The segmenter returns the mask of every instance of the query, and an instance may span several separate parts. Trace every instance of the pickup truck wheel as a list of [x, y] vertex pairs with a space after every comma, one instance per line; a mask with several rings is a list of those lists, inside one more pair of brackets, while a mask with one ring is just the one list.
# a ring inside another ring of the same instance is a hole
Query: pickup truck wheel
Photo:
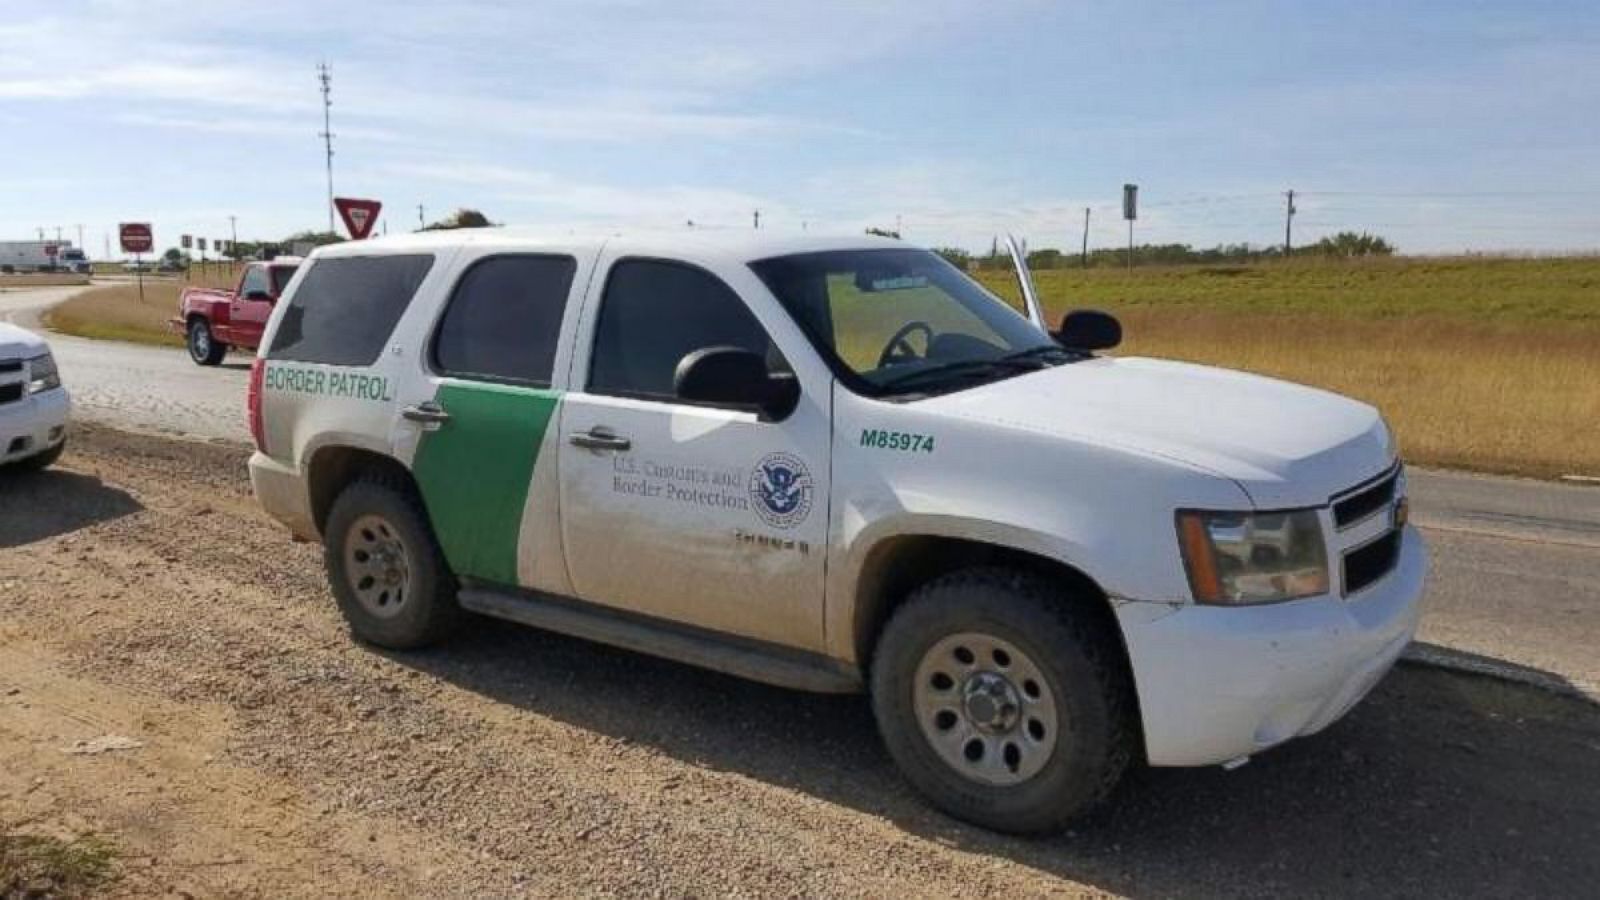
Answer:
[[192, 360], [198, 365], [207, 366], [215, 366], [221, 363], [227, 351], [226, 345], [216, 341], [207, 323], [203, 320], [197, 318], [190, 322], [187, 333], [187, 347]]
[[446, 636], [459, 618], [455, 578], [448, 568], [415, 492], [389, 478], [355, 480], [335, 500], [323, 529], [324, 559], [334, 597], [353, 634], [361, 640], [390, 649], [412, 649], [435, 643]]
[[1020, 571], [985, 567], [953, 573], [920, 587], [896, 610], [879, 638], [870, 673], [875, 716], [889, 752], [910, 781], [935, 805], [957, 818], [997, 830], [1018, 833], [1057, 830], [1110, 794], [1129, 762], [1133, 748], [1132, 695], [1109, 635], [1101, 634], [1062, 587], [1044, 578]]

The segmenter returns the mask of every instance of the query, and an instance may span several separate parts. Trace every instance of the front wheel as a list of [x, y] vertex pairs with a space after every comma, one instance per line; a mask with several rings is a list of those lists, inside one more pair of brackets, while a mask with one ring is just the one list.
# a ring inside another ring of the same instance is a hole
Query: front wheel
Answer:
[[206, 321], [197, 318], [190, 322], [187, 334], [187, 347], [192, 360], [198, 365], [207, 366], [215, 366], [221, 363], [227, 351], [227, 345], [217, 342]]
[[935, 805], [957, 818], [1004, 832], [1034, 832], [1058, 829], [1109, 794], [1128, 764], [1133, 748], [1132, 693], [1113, 638], [1081, 601], [1052, 581], [1026, 572], [985, 568], [957, 572], [934, 580], [912, 593], [884, 627], [870, 667], [874, 712], [887, 749], [910, 781]]

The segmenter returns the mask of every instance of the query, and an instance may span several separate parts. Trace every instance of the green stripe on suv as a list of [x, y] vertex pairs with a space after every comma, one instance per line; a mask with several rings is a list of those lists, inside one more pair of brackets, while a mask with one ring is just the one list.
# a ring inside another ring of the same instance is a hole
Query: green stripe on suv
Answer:
[[436, 430], [423, 433], [413, 464], [413, 471], [446, 559], [455, 573], [505, 585], [518, 584], [517, 549], [523, 514], [534, 468], [547, 429], [560, 400], [558, 391], [487, 384], [445, 383], [434, 400], [450, 414], [450, 419]]

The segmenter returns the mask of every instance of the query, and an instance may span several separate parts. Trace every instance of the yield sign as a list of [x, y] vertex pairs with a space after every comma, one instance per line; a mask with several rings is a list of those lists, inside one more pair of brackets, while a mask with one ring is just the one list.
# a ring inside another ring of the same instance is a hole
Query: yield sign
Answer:
[[381, 202], [373, 200], [336, 197], [333, 202], [352, 239], [363, 239], [369, 236], [377, 220], [381, 206]]

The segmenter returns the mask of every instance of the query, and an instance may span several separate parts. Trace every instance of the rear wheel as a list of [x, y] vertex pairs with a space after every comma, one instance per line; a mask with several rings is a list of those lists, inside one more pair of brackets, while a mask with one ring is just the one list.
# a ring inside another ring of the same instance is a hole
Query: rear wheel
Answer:
[[438, 546], [416, 494], [409, 487], [384, 477], [353, 481], [335, 500], [323, 529], [324, 559], [333, 593], [353, 634], [361, 640], [390, 649], [412, 649], [437, 642], [449, 633], [459, 616], [455, 581]]
[[886, 746], [906, 776], [932, 803], [958, 818], [1000, 831], [1031, 832], [1057, 829], [1104, 798], [1118, 782], [1130, 759], [1133, 743], [1131, 690], [1112, 643], [1078, 601], [1054, 582], [1027, 572], [984, 568], [943, 576], [915, 591], [886, 623], [870, 667], [874, 709]]
[[215, 366], [221, 363], [227, 351], [226, 345], [216, 341], [206, 321], [198, 318], [190, 322], [187, 333], [187, 347], [192, 360], [198, 365], [207, 366]]

